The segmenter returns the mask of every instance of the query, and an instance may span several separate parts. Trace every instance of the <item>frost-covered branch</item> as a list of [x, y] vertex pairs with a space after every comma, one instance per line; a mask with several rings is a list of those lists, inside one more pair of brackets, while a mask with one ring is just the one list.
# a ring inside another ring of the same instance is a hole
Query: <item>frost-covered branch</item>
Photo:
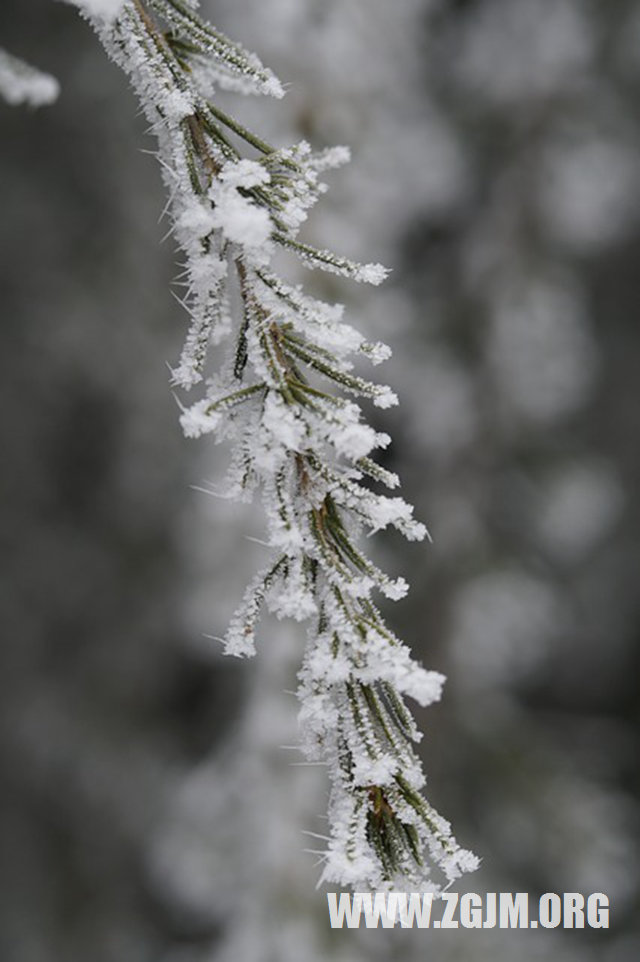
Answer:
[[[260, 489], [267, 519], [271, 560], [249, 586], [224, 638], [225, 652], [246, 657], [255, 652], [255, 632], [262, 608], [310, 624], [299, 690], [304, 748], [310, 758], [328, 763], [331, 780], [330, 837], [324, 859], [323, 880], [378, 889], [397, 885], [432, 889], [477, 866], [475, 857], [458, 846], [448, 826], [421, 794], [425, 779], [413, 746], [421, 737], [406, 707], [405, 695], [425, 706], [439, 699], [444, 676], [422, 669], [385, 624], [371, 597], [374, 589], [395, 600], [408, 590], [403, 579], [392, 580], [366, 557], [358, 545], [358, 534], [393, 527], [413, 541], [428, 533], [405, 501], [372, 491], [371, 480], [395, 489], [399, 479], [376, 464], [370, 454], [391, 440], [362, 421], [361, 397], [384, 409], [398, 402], [391, 389], [353, 374], [353, 356], [360, 354], [377, 364], [390, 354], [385, 345], [368, 342], [343, 320], [342, 306], [323, 303], [282, 279], [271, 265], [281, 248], [297, 256], [305, 266], [377, 285], [387, 272], [378, 264], [360, 265], [334, 253], [299, 242], [297, 232], [325, 188], [320, 175], [349, 159], [345, 147], [316, 153], [304, 142], [285, 148], [272, 147], [214, 104], [215, 88], [281, 97], [281, 82], [254, 56], [201, 19], [192, 0], [74, 0], [92, 23], [109, 54], [128, 75], [159, 143], [158, 155], [170, 198], [175, 237], [184, 256], [185, 304], [192, 318], [185, 346], [173, 376], [175, 386], [186, 391], [203, 384], [202, 397], [182, 410], [181, 424], [188, 438], [211, 434], [235, 445], [226, 488], [229, 497], [243, 499]], [[210, 359], [211, 348], [225, 343], [226, 348]]]

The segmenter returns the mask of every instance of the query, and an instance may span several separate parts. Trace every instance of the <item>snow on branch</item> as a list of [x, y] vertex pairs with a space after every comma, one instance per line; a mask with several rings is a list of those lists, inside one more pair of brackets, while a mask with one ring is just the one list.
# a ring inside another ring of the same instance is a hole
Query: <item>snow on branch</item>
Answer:
[[[358, 401], [364, 397], [383, 409], [398, 402], [391, 389], [352, 374], [352, 356], [361, 354], [377, 364], [390, 354], [383, 344], [370, 344], [343, 320], [343, 307], [319, 301], [281, 279], [271, 265], [278, 249], [289, 251], [306, 266], [376, 285], [387, 275], [379, 264], [360, 265], [330, 251], [315, 249], [296, 240], [299, 228], [325, 189], [319, 175], [349, 159], [345, 147], [314, 153], [305, 141], [287, 148], [273, 147], [221, 110], [213, 100], [217, 87], [258, 95], [282, 96], [282, 85], [257, 58], [204, 21], [188, 0], [77, 0], [113, 60], [127, 73], [158, 141], [161, 170], [171, 199], [174, 235], [184, 257], [185, 301], [192, 322], [172, 381], [185, 391], [204, 384], [200, 398], [182, 409], [180, 421], [188, 438], [208, 434], [233, 440], [235, 452], [228, 476], [228, 495], [240, 499], [260, 489], [266, 513], [271, 560], [248, 588], [223, 640], [227, 654], [252, 656], [261, 609], [309, 623], [307, 647], [299, 677], [300, 718], [304, 749], [310, 759], [327, 763], [331, 780], [330, 835], [321, 879], [355, 887], [435, 890], [478, 865], [476, 857], [459, 847], [448, 824], [420, 793], [426, 779], [413, 746], [421, 737], [406, 706], [405, 696], [425, 706], [439, 699], [444, 677], [421, 667], [387, 626], [372, 599], [374, 589], [391, 598], [402, 598], [408, 585], [380, 571], [359, 548], [359, 533], [393, 526], [409, 539], [420, 540], [428, 533], [405, 501], [370, 491], [368, 478], [394, 489], [399, 479], [376, 464], [370, 455], [391, 440], [365, 423]], [[230, 290], [238, 292], [239, 311], [232, 310]], [[224, 342], [223, 353], [211, 350]]]
[[11, 105], [26, 103], [34, 107], [51, 104], [59, 96], [59, 82], [52, 76], [37, 69], [0, 48], [0, 96]]

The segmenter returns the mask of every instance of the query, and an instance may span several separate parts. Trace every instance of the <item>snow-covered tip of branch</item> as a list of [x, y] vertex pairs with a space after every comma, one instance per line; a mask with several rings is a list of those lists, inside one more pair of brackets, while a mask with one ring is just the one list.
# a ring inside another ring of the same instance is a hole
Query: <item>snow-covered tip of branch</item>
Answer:
[[51, 104], [57, 99], [59, 92], [59, 85], [57, 80], [52, 76], [37, 69], [0, 48], [0, 96], [11, 105], [17, 105], [23, 102], [35, 107]]
[[[238, 77], [253, 83], [253, 92], [260, 93], [279, 98], [284, 97], [284, 89], [281, 83], [271, 70], [263, 66], [256, 54], [247, 51], [239, 44], [231, 40], [203, 19], [197, 15], [194, 5], [182, 0], [148, 0], [148, 2], [172, 27], [180, 49], [180, 55], [188, 62], [195, 55], [200, 67], [201, 80], [203, 66], [207, 61], [215, 66], [221, 66], [228, 75]], [[247, 87], [240, 87], [241, 92], [245, 92]], [[214, 80], [214, 74], [209, 79]]]

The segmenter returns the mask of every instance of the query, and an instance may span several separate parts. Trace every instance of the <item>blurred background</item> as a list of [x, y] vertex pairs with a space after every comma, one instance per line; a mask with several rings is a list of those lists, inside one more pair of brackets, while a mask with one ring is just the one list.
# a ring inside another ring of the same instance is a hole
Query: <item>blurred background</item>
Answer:
[[610, 931], [332, 932], [307, 831], [322, 832], [328, 792], [322, 770], [298, 766], [294, 686], [305, 637], [299, 627], [266, 623], [260, 653], [251, 663], [224, 660], [207, 634], [220, 635], [260, 557], [261, 513], [210, 499], [191, 488], [224, 474], [226, 451], [181, 438], [166, 365], [178, 358], [187, 319], [169, 292], [176, 270], [157, 164], [133, 95], [72, 7], [49, 0], [2, 0], [1, 45], [59, 77], [63, 91], [56, 105], [36, 111], [0, 105], [0, 192], [2, 643], [0, 649], [0, 959], [8, 962], [362, 962], [400, 952], [406, 960], [630, 962], [640, 957], [638, 830], [640, 574], [640, 377], [640, 2], [632, 0], [242, 0], [203, 0], [202, 8], [219, 27], [258, 52], [289, 87], [284, 102], [225, 98], [234, 113], [275, 143], [350, 144], [354, 156], [312, 216], [304, 238], [363, 260], [383, 260], [394, 272], [382, 290], [361, 290], [332, 277], [304, 277], [324, 298], [346, 301], [351, 321], [395, 351], [381, 375], [401, 394], [401, 407], [374, 418], [395, 439], [386, 457], [434, 538], [432, 547], [379, 536], [378, 560], [413, 583], [409, 599], [387, 609], [389, 620], [425, 665], [448, 674], [443, 703], [419, 713], [430, 800], [452, 821], [458, 840], [482, 857], [481, 871], [462, 880], [460, 891], [606, 892], [612, 903]]

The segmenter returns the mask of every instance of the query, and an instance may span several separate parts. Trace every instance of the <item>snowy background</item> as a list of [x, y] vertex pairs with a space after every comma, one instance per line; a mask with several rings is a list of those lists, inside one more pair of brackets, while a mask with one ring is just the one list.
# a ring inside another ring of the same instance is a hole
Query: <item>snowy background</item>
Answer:
[[402, 399], [399, 409], [378, 414], [376, 426], [395, 438], [387, 459], [435, 539], [432, 547], [379, 537], [378, 557], [413, 584], [408, 599], [387, 609], [389, 620], [427, 665], [449, 675], [442, 704], [419, 714], [430, 798], [452, 821], [459, 841], [484, 858], [467, 891], [604, 891], [611, 896], [613, 929], [605, 932], [331, 932], [306, 831], [321, 831], [327, 790], [322, 771], [296, 766], [296, 703], [290, 695], [303, 646], [298, 628], [271, 624], [254, 663], [225, 662], [203, 634], [220, 634], [260, 556], [261, 518], [198, 494], [190, 487], [223, 474], [225, 451], [182, 439], [166, 372], [183, 344], [184, 316], [169, 292], [174, 269], [159, 175], [132, 96], [72, 7], [46, 0], [4, 0], [0, 12], [1, 45], [59, 77], [59, 103], [36, 112], [0, 104], [0, 242], [3, 608], [0, 683], [0, 957], [8, 962], [303, 962], [385, 959], [395, 947], [408, 959], [535, 961], [630, 962], [640, 954], [638, 843], [639, 508], [640, 358], [640, 3], [561, 0], [205, 0], [210, 19], [260, 54], [289, 86], [280, 103], [225, 98], [235, 114], [276, 143], [350, 144], [353, 164], [331, 176], [331, 190], [312, 216], [305, 239], [393, 267], [391, 282], [372, 292], [332, 278], [312, 281], [323, 296], [346, 301], [353, 323], [395, 350], [383, 373]]

